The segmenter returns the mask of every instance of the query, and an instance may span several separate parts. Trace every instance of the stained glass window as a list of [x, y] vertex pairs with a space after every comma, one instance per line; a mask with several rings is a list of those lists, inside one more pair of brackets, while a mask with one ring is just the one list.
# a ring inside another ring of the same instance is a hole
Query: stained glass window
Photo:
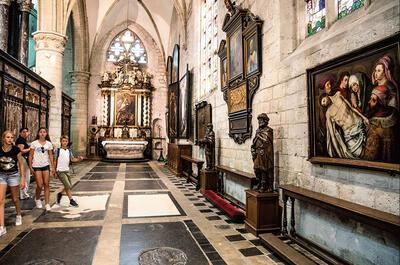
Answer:
[[306, 3], [307, 21], [307, 29], [308, 35], [311, 35], [325, 28], [326, 11], [325, 6], [325, 0], [307, 0]]
[[364, 6], [365, 0], [337, 0], [338, 14], [338, 19], [342, 18], [356, 10], [363, 6]]
[[213, 89], [217, 87], [218, 83], [218, 66], [219, 58], [217, 54], [218, 44], [218, 26], [217, 22], [218, 18], [218, 0], [203, 0], [201, 11], [201, 57], [201, 69], [200, 67], [201, 84], [199, 87], [198, 96], [199, 98], [207, 94]]
[[33, 69], [36, 65], [36, 57], [35, 42], [33, 38], [32, 33], [36, 32], [37, 30], [37, 0], [32, 0], [33, 7], [30, 12], [29, 17], [29, 28], [28, 49], [28, 60], [27, 64], [28, 68]]
[[115, 37], [111, 43], [107, 52], [107, 61], [116, 62], [120, 61], [124, 59], [128, 59], [134, 63], [141, 64], [147, 64], [147, 55], [146, 50], [141, 41], [139, 37], [134, 33], [128, 29], [127, 29]]

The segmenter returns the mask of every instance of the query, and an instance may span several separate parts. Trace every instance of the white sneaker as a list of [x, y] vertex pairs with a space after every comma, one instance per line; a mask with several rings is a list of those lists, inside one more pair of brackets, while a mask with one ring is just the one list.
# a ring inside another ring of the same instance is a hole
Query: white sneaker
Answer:
[[48, 204], [46, 204], [45, 207], [46, 211], [50, 211], [51, 209], [50, 205]]
[[41, 209], [43, 207], [42, 204], [41, 200], [39, 200], [41, 199], [37, 200], [35, 198], [36, 208]]
[[21, 215], [17, 215], [16, 218], [15, 225], [17, 226], [22, 225], [22, 216]]
[[6, 228], [7, 227], [1, 226], [0, 227], [0, 236], [2, 236], [6, 234], [7, 233]]

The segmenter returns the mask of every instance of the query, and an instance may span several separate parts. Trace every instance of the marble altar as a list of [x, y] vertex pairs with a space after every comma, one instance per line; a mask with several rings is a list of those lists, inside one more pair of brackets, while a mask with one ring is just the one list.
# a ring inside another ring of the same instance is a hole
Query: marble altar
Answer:
[[105, 140], [101, 142], [101, 143], [106, 153], [104, 158], [110, 160], [128, 160], [143, 159], [145, 158], [144, 153], [148, 144], [148, 142], [144, 140]]

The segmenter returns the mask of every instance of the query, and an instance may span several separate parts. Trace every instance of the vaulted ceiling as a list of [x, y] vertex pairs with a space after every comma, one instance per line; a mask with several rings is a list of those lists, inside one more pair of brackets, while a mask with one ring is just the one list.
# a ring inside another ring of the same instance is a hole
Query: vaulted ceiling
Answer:
[[[178, 14], [184, 10], [186, 5], [185, 0], [85, 0], [88, 20], [89, 42], [89, 48], [92, 49], [94, 43], [101, 38], [116, 26], [125, 23], [129, 23], [133, 22], [138, 24], [146, 30], [153, 38], [160, 47], [167, 47], [168, 45], [171, 20], [175, 9]], [[184, 15], [179, 16], [184, 20]]]

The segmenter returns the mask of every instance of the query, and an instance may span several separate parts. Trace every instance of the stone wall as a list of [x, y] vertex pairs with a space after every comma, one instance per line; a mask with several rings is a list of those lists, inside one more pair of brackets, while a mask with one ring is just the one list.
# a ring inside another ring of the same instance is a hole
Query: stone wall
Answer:
[[[305, 1], [260, 1], [236, 1], [264, 20], [263, 33], [263, 72], [260, 86], [254, 97], [253, 106], [253, 133], [256, 129], [258, 113], [266, 112], [270, 117], [270, 125], [274, 130], [275, 159], [277, 184], [291, 183], [309, 189], [390, 213], [400, 215], [399, 192], [399, 175], [392, 176], [387, 173], [336, 166], [324, 166], [314, 165], [307, 161], [308, 153], [307, 77], [306, 70], [334, 58], [345, 54], [392, 35], [399, 29], [399, 5], [397, 1], [387, 0], [366, 1], [366, 6], [337, 21], [331, 19], [328, 23], [328, 27], [313, 36], [306, 37], [305, 8]], [[302, 234], [357, 264], [395, 264], [399, 262], [399, 243], [389, 235], [360, 225], [340, 221], [338, 217], [324, 211], [305, 205], [296, 203], [297, 220], [296, 229]], [[227, 107], [219, 87], [204, 98], [198, 99], [195, 93], [201, 85], [198, 81], [200, 72], [200, 0], [192, 2], [192, 12], [188, 19], [187, 50], [181, 50], [181, 66], [188, 64], [194, 76], [193, 89], [193, 101], [207, 100], [213, 106], [213, 120], [216, 136], [216, 159], [217, 163], [249, 172], [253, 172], [250, 151], [250, 139], [241, 145], [236, 144], [228, 135], [228, 122]], [[170, 45], [178, 41], [183, 34], [176, 29], [181, 28], [171, 26]], [[221, 28], [226, 10], [222, 0], [219, 9], [218, 22]], [[331, 9], [328, 15], [332, 18], [333, 0], [327, 0], [327, 7]], [[203, 158], [202, 150], [194, 147], [194, 156]], [[218, 41], [226, 38], [220, 29]], [[170, 46], [167, 53], [173, 50]]]

